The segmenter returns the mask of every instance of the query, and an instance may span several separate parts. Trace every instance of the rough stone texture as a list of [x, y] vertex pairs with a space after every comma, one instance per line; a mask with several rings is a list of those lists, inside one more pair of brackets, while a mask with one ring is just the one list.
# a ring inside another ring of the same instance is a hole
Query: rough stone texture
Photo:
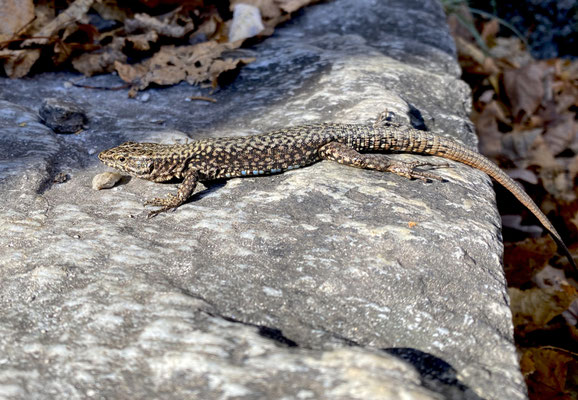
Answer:
[[[185, 101], [193, 92], [208, 93], [185, 85], [147, 91], [148, 102], [126, 99], [126, 93], [66, 87], [67, 73], [43, 74], [31, 79], [0, 82], [0, 180], [0, 397], [12, 399], [71, 398], [278, 399], [394, 399], [522, 399], [527, 397], [512, 341], [513, 331], [501, 263], [500, 223], [489, 177], [460, 164], [440, 172], [448, 182], [423, 183], [373, 171], [359, 170], [327, 162], [277, 176], [239, 179], [209, 185], [178, 211], [147, 220], [142, 201], [174, 191], [176, 187], [127, 178], [115, 189], [96, 191], [90, 187], [93, 176], [107, 169], [97, 161], [96, 152], [127, 140], [167, 142], [208, 136], [243, 135], [309, 122], [369, 122], [385, 107], [412, 124], [476, 145], [468, 114], [471, 93], [460, 79], [453, 46], [438, 2], [404, 1], [337, 0], [305, 9], [269, 39], [244, 52], [257, 57], [231, 85], [214, 94], [217, 104]], [[91, 122], [88, 130], [76, 135], [56, 135], [40, 123], [35, 111], [45, 97], [66, 96], [83, 106]], [[118, 85], [115, 76], [92, 78], [91, 85]], [[71, 178], [63, 184], [52, 181], [63, 172]]]
[[56, 133], [76, 133], [85, 128], [86, 118], [84, 110], [73, 102], [62, 99], [54, 98], [45, 98], [38, 113], [42, 121]]

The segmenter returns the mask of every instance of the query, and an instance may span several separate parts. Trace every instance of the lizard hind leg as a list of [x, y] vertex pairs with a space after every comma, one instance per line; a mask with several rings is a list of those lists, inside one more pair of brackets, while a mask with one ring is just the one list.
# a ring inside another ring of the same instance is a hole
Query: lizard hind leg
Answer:
[[367, 154], [359, 153], [354, 149], [340, 142], [330, 142], [319, 149], [319, 154], [322, 159], [334, 161], [349, 166], [366, 169], [371, 169], [384, 172], [390, 172], [409, 179], [418, 179], [426, 182], [432, 180], [444, 181], [442, 177], [431, 172], [417, 169], [421, 167], [438, 168], [448, 168], [452, 166], [448, 163], [436, 164], [420, 161], [406, 162], [394, 160], [384, 155]]

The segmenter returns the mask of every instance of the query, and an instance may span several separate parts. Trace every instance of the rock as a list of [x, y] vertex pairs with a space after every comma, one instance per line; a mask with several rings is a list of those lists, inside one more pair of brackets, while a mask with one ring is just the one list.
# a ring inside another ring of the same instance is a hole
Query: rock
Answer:
[[92, 181], [92, 189], [97, 190], [106, 189], [114, 187], [116, 183], [117, 183], [121, 180], [122, 176], [120, 173], [110, 172], [105, 172], [100, 174], [95, 175]]
[[84, 110], [78, 105], [71, 101], [51, 97], [44, 100], [39, 110], [39, 115], [45, 124], [57, 133], [76, 133], [83, 129], [87, 119]]
[[[440, 3], [434, 1], [337, 0], [306, 8], [269, 38], [246, 51], [258, 60], [242, 69], [235, 82], [211, 95], [217, 102], [183, 102], [192, 93], [189, 85], [152, 90], [149, 103], [127, 98], [127, 93], [62, 87], [72, 76], [67, 73], [46, 73], [24, 80], [3, 80], [0, 107], [1, 151], [0, 234], [0, 398], [93, 398], [252, 399], [262, 398], [369, 399], [526, 399], [526, 391], [513, 344], [513, 330], [501, 260], [500, 222], [489, 177], [464, 165], [438, 171], [447, 181], [427, 183], [326, 162], [280, 175], [206, 183], [190, 201], [175, 211], [146, 220], [145, 200], [176, 192], [176, 186], [133, 179], [113, 190], [94, 191], [90, 184], [95, 175], [109, 170], [97, 161], [96, 153], [128, 140], [172, 143], [214, 136], [247, 135], [287, 126], [316, 122], [369, 123], [386, 107], [402, 121], [476, 146], [470, 120], [470, 90], [462, 81]], [[91, 122], [90, 133], [56, 136], [35, 118], [37, 101], [60, 92], [85, 107]], [[116, 86], [116, 76], [91, 77], [91, 86]], [[72, 178], [64, 184], [53, 184], [54, 171], [66, 171]], [[424, 160], [420, 156], [396, 155], [401, 160]]]

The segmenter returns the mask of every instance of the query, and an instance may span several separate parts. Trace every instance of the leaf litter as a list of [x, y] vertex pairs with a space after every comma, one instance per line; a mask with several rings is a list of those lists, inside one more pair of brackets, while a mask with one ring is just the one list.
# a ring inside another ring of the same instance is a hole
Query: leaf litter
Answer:
[[207, 84], [214, 88], [243, 65], [253, 62], [255, 58], [232, 53], [246, 42], [271, 35], [278, 24], [291, 18], [291, 13], [320, 0], [247, 0], [215, 1], [193, 0], [180, 1], [168, 0], [140, 0], [135, 7], [125, 7], [123, 2], [115, 0], [82, 0], [68, 1], [42, 0], [3, 0], [6, 12], [0, 13], [0, 64], [9, 78], [21, 78], [39, 70], [70, 67], [87, 76], [116, 72], [122, 80], [130, 84], [129, 96], [134, 97], [137, 92], [153, 85], [173, 85], [183, 81], [192, 85]]
[[[448, 21], [455, 39], [464, 79], [471, 85], [474, 99], [473, 110], [471, 117], [477, 128], [481, 152], [501, 166], [511, 177], [519, 182], [553, 222], [574, 255], [578, 252], [578, 193], [576, 184], [578, 176], [578, 61], [558, 59], [534, 60], [518, 37], [498, 37], [498, 20], [474, 20], [467, 8], [463, 7], [458, 10], [459, 15], [449, 15]], [[577, 399], [578, 395], [578, 287], [575, 273], [564, 258], [556, 254], [556, 246], [534, 219], [505, 193], [497, 187], [498, 201], [504, 222], [505, 251], [504, 266], [508, 282], [516, 341], [522, 371], [525, 377], [531, 399]], [[479, 31], [478, 38], [460, 24], [459, 20], [468, 21]]]

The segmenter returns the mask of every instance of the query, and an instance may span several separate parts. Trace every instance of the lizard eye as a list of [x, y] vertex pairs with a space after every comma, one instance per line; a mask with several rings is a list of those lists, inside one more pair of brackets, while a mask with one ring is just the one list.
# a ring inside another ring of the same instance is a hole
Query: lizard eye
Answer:
[[125, 161], [125, 157], [120, 157], [117, 159], [121, 162], [124, 162]]

